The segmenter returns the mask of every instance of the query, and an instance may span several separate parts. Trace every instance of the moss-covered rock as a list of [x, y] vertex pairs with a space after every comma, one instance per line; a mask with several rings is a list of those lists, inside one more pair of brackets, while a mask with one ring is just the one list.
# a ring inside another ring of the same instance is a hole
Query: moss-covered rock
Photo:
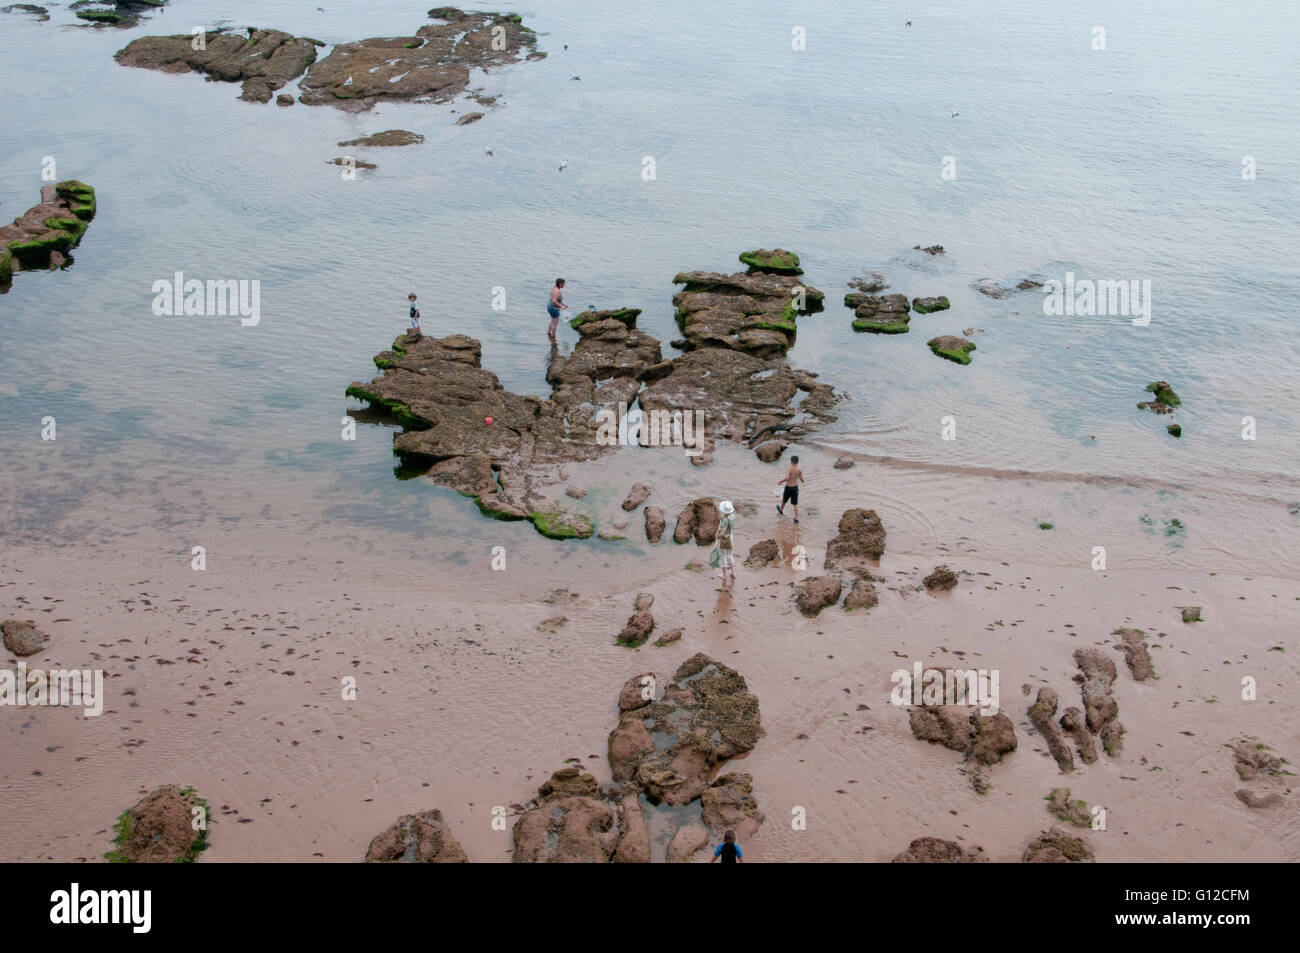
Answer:
[[23, 13], [28, 14], [43, 22], [50, 19], [48, 11], [45, 7], [32, 4], [21, 3], [8, 5], [0, 9], [0, 12], [7, 13]]
[[210, 818], [209, 804], [192, 788], [166, 785], [155, 790], [120, 815], [115, 825], [114, 849], [104, 855], [112, 863], [192, 863], [208, 845], [207, 825]]
[[855, 317], [853, 327], [855, 331], [883, 334], [899, 334], [908, 332], [910, 320], [908, 299], [903, 294], [892, 294], [881, 296], [859, 292], [851, 292], [845, 295], [845, 306], [854, 309]]
[[0, 248], [0, 285], [6, 285], [10, 283], [12, 279], [12, 253], [6, 248]]
[[740, 253], [739, 260], [753, 271], [785, 275], [793, 275], [802, 274], [799, 257], [796, 253], [779, 248], [774, 250], [760, 249]]
[[149, 10], [164, 7], [169, 0], [77, 0], [68, 6], [77, 17], [97, 26], [104, 25], [122, 27], [132, 27], [138, 25], [142, 14]]
[[593, 532], [592, 522], [585, 515], [566, 513], [557, 507], [550, 510], [535, 512], [529, 517], [537, 531], [548, 538], [559, 540], [589, 538]]
[[15, 269], [46, 269], [66, 266], [68, 253], [79, 244], [95, 211], [95, 196], [92, 188], [75, 179], [42, 187], [42, 202], [9, 225], [0, 227], [0, 248], [5, 249], [5, 263], [0, 268], [5, 276], [0, 281], [9, 281]]
[[949, 335], [944, 335], [932, 339], [927, 343], [933, 353], [948, 360], [964, 365], [971, 363], [970, 352], [976, 350], [976, 345], [967, 339]]
[[640, 309], [627, 308], [606, 310], [598, 310], [590, 308], [585, 311], [580, 312], [569, 321], [571, 327], [575, 330], [579, 329], [582, 325], [610, 319], [618, 321], [623, 324], [630, 330], [635, 329], [638, 316], [642, 313]]
[[918, 297], [913, 299], [912, 308], [915, 312], [922, 314], [926, 314], [949, 309], [950, 305], [949, 299], [945, 296], [939, 296], [937, 297]]

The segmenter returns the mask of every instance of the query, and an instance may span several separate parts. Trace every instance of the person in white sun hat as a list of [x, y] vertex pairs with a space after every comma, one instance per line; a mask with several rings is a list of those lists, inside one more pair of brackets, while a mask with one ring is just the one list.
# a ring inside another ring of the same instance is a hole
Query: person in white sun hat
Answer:
[[723, 500], [718, 507], [721, 517], [717, 533], [717, 541], [719, 553], [719, 565], [724, 588], [728, 585], [728, 575], [732, 585], [735, 581], [733, 538], [735, 520], [734, 515], [734, 505], [728, 500]]

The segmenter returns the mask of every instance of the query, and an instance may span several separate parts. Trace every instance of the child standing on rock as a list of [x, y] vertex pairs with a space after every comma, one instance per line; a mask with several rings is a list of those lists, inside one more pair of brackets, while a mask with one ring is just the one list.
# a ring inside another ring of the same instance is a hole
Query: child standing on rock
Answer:
[[409, 313], [410, 319], [410, 326], [409, 333], [415, 337], [422, 337], [420, 325], [420, 313], [416, 303], [418, 297], [414, 292], [408, 295], [408, 300], [410, 307]]

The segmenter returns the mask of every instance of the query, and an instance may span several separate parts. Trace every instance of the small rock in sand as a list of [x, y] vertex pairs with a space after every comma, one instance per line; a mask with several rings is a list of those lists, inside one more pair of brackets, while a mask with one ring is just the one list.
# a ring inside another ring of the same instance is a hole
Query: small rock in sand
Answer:
[[926, 589], [932, 592], [952, 590], [957, 584], [958, 580], [956, 575], [945, 564], [935, 568], [931, 574], [924, 578], [923, 583]]
[[0, 628], [3, 632], [3, 644], [17, 656], [29, 656], [41, 651], [45, 644], [46, 638], [32, 623], [15, 619], [9, 619], [0, 624]]

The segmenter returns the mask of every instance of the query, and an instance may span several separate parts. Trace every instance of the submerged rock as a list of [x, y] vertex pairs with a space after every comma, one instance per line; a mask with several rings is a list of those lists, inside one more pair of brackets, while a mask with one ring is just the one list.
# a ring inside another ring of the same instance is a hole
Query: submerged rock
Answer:
[[880, 296], [855, 292], [845, 294], [844, 305], [854, 310], [853, 330], [857, 331], [886, 334], [908, 333], [910, 318], [909, 313], [910, 305], [905, 295], [895, 294]]
[[860, 574], [855, 578], [852, 586], [843, 603], [844, 610], [848, 611], [861, 608], [866, 609], [874, 608], [878, 603], [878, 598], [873, 579], [869, 574]]
[[135, 27], [143, 14], [166, 5], [169, 0], [77, 0], [68, 6], [78, 18], [85, 20], [96, 26]]
[[0, 293], [7, 291], [15, 272], [69, 267], [73, 261], [69, 253], [78, 246], [97, 210], [95, 190], [79, 180], [66, 180], [41, 187], [41, 202], [8, 225], [0, 226]]
[[337, 143], [341, 147], [357, 146], [376, 147], [397, 147], [424, 143], [426, 139], [423, 135], [400, 129], [392, 129]]
[[140, 37], [115, 54], [115, 60], [123, 66], [153, 69], [174, 73], [198, 72], [215, 81], [242, 83], [241, 100], [268, 103], [275, 92], [301, 75], [316, 59], [319, 41], [296, 37], [278, 30], [266, 30], [249, 27], [246, 33], [211, 31], [206, 35], [204, 49], [194, 50], [192, 34]]
[[[112, 862], [143, 863], [192, 863], [208, 845], [206, 824], [212, 821], [208, 804], [192, 789], [170, 784], [158, 788], [120, 815], [115, 826], [114, 849], [104, 856]], [[200, 816], [205, 822], [202, 830], [195, 830], [192, 824]]]
[[406, 862], [423, 863], [468, 863], [468, 857], [459, 843], [449, 831], [440, 811], [433, 809], [413, 815], [405, 815], [371, 841], [363, 862], [370, 863]]
[[411, 36], [369, 38], [336, 46], [325, 58], [313, 64], [300, 85], [300, 102], [310, 105], [332, 105], [350, 111], [365, 111], [383, 101], [449, 102], [468, 88], [472, 69], [485, 70], [528, 58], [536, 42], [536, 33], [523, 25], [518, 15], [463, 11], [448, 6], [429, 11], [431, 18], [443, 21], [422, 26]]
[[933, 353], [948, 360], [964, 365], [971, 364], [970, 352], [976, 350], [976, 345], [967, 339], [950, 335], [943, 335], [931, 339], [927, 343]]
[[715, 541], [720, 519], [716, 504], [711, 498], [700, 498], [688, 504], [679, 514], [673, 536], [674, 542], [684, 544], [694, 537], [697, 545], [709, 545]]
[[924, 247], [918, 245], [914, 246], [914, 250], [919, 250], [932, 255], [941, 255], [945, 253], [943, 246], [939, 245], [935, 245]]
[[48, 11], [45, 7], [32, 4], [21, 3], [17, 4], [8, 5], [0, 9], [0, 12], [6, 13], [17, 14], [21, 13], [30, 15], [41, 21], [48, 21], [50, 18]]

